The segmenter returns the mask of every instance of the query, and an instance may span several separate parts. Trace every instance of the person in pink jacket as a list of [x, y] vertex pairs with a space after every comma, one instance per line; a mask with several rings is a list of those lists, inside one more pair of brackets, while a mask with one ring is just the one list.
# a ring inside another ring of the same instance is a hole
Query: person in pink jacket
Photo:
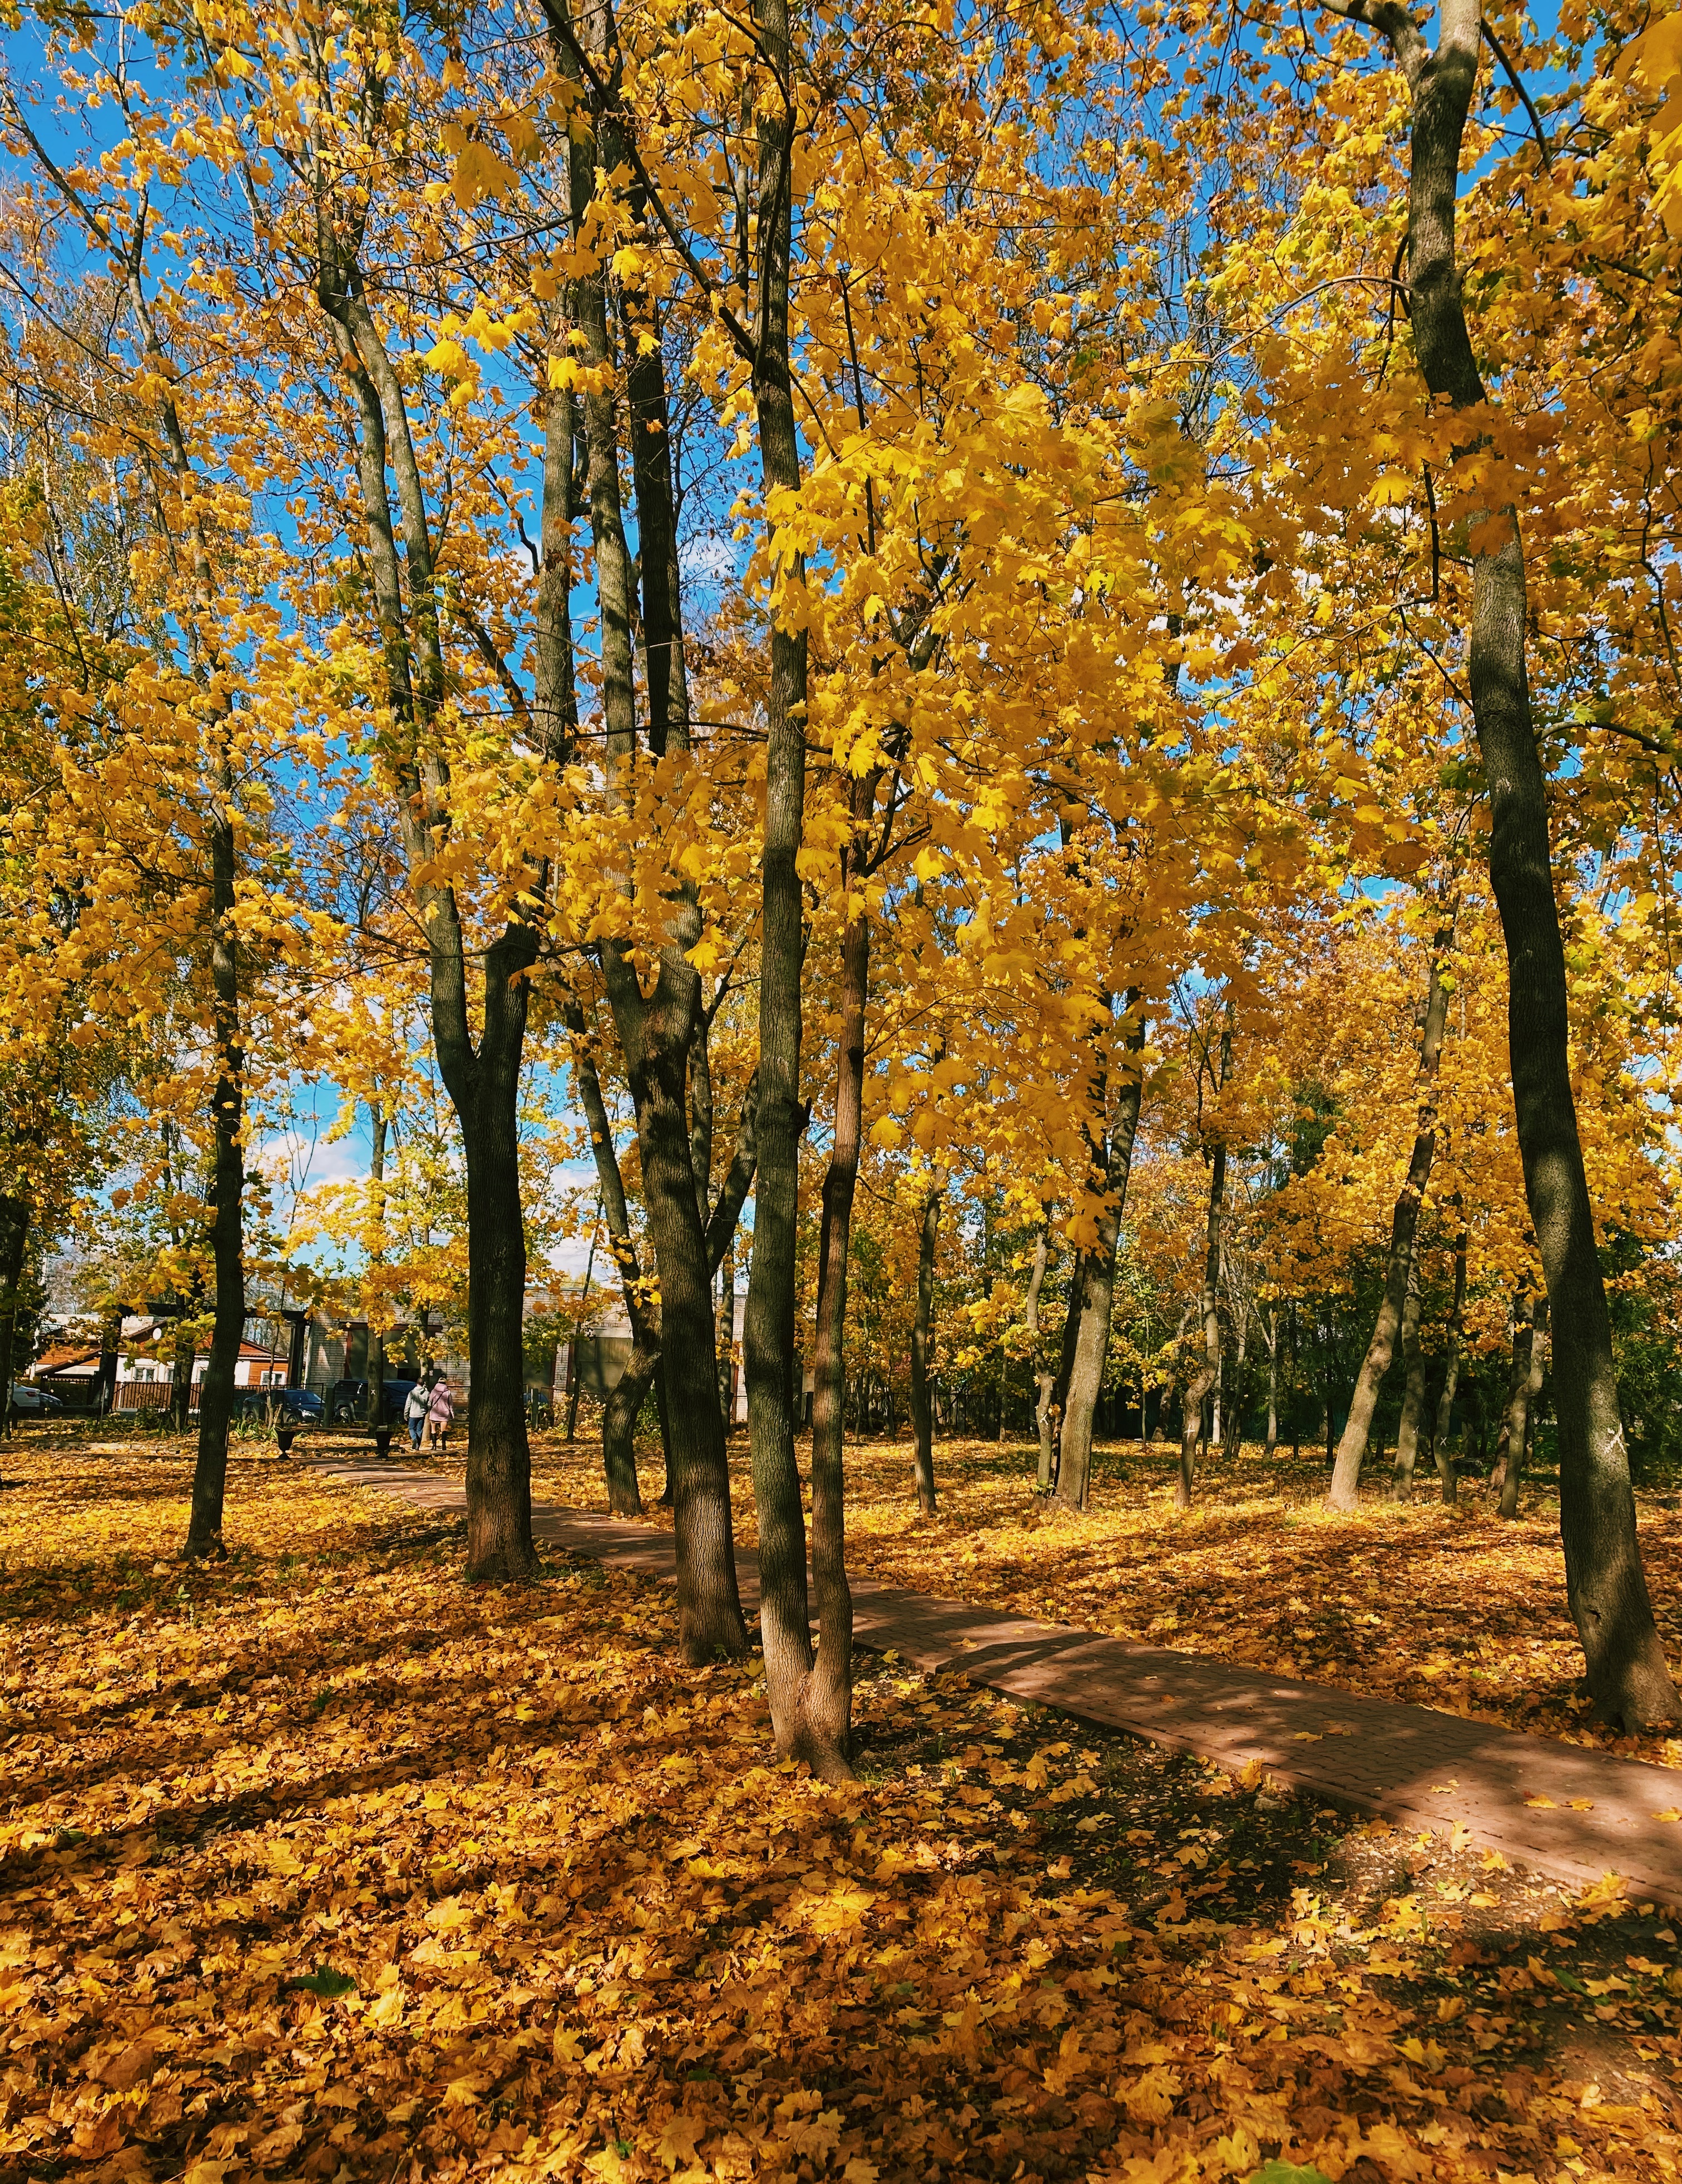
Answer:
[[426, 1420], [427, 1446], [441, 1449], [447, 1446], [448, 1431], [454, 1416], [454, 1407], [447, 1379], [441, 1375], [433, 1385], [427, 1402]]

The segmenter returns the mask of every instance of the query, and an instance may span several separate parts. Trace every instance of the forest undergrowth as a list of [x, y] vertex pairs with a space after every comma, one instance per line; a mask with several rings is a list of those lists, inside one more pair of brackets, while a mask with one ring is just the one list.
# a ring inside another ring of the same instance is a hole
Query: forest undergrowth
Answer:
[[695, 1673], [675, 1663], [670, 1590], [588, 1563], [553, 1560], [535, 1585], [475, 1588], [460, 1579], [459, 1524], [259, 1453], [231, 1465], [226, 1563], [183, 1568], [189, 1461], [178, 1442], [36, 1437], [5, 1449], [0, 1512], [4, 1670], [0, 2176], [231, 2184], [259, 2176], [394, 2184], [415, 2176], [807, 2179], [1247, 2178], [1276, 2159], [1340, 2180], [1674, 2176], [1682, 2126], [1674, 2092], [1682, 1992], [1675, 1922], [1595, 1889], [1577, 1899], [1479, 1856], [1329, 1809], [883, 1659], [860, 1660], [860, 1781], [831, 1788], [774, 1763], [755, 1660]]
[[[1581, 1651], [1566, 1607], [1557, 1490], [1528, 1483], [1518, 1520], [1501, 1520], [1481, 1480], [1463, 1480], [1454, 1507], [1441, 1505], [1434, 1471], [1400, 1507], [1376, 1474], [1355, 1518], [1324, 1510], [1325, 1466], [1248, 1446], [1239, 1458], [1206, 1461], [1193, 1512], [1178, 1517], [1171, 1507], [1178, 1450], [1125, 1442], [1098, 1451], [1089, 1509], [1071, 1513], [1036, 1491], [1033, 1448], [1019, 1443], [951, 1440], [935, 1444], [941, 1507], [932, 1519], [915, 1510], [909, 1441], [866, 1440], [848, 1446], [848, 1556], [851, 1569], [898, 1585], [1458, 1713], [1682, 1768], [1682, 1738], [1614, 1733], [1593, 1721], [1581, 1687]], [[1643, 1552], [1658, 1629], [1673, 1663], [1682, 1662], [1682, 1514], [1669, 1494], [1638, 1496]], [[604, 1507], [599, 1445], [543, 1435], [534, 1444], [533, 1496], [587, 1507]], [[733, 1507], [739, 1543], [755, 1539], [745, 1438], [731, 1441]], [[669, 1527], [657, 1445], [638, 1451], [649, 1520]]]

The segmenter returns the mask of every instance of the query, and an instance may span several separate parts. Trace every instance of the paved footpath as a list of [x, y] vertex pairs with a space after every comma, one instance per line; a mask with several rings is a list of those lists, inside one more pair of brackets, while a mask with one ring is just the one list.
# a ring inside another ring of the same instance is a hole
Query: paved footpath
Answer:
[[[1256, 1762], [1271, 1775], [1328, 1800], [1413, 1828], [1453, 1831], [1546, 1877], [1581, 1887], [1613, 1871], [1625, 1879], [1627, 1897], [1682, 1908], [1682, 1773], [1445, 1713], [1266, 1674], [1236, 1664], [1022, 1618], [852, 1576], [855, 1640], [925, 1671], [957, 1669], [976, 1684], [1211, 1759], [1234, 1771]], [[645, 1525], [549, 1504], [533, 1505], [533, 1528], [539, 1540], [612, 1567], [671, 1582], [675, 1574], [672, 1535]], [[432, 1472], [321, 1457], [310, 1465], [421, 1507], [455, 1513], [465, 1508], [462, 1485]], [[740, 1550], [737, 1562], [744, 1609], [758, 1607], [757, 1557]]]

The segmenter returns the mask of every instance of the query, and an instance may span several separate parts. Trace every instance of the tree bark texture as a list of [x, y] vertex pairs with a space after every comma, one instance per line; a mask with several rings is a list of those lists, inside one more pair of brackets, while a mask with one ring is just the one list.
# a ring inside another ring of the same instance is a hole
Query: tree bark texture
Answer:
[[[1474, 727], [1490, 800], [1489, 867], [1509, 961], [1509, 1054], [1527, 1200], [1550, 1300], [1561, 1475], [1561, 1520], [1568, 1597], [1583, 1647], [1590, 1690], [1601, 1716], [1633, 1729], [1675, 1719], [1682, 1708], [1655, 1624], [1642, 1564], [1611, 1334], [1570, 1078], [1568, 990], [1553, 878], [1546, 783], [1531, 712], [1525, 653], [1527, 569], [1515, 515], [1495, 521], [1487, 511], [1469, 518], [1465, 548], [1473, 571], [1468, 676]], [[1356, 9], [1386, 35], [1411, 87], [1412, 108], [1407, 236], [1411, 317], [1415, 353], [1430, 393], [1462, 411], [1486, 401], [1467, 322], [1455, 237], [1464, 131], [1475, 87], [1483, 24], [1480, 0], [1445, 0], [1434, 50], [1397, 0], [1365, 0]]]
[[911, 1347], [910, 1389], [914, 1441], [914, 1482], [919, 1512], [927, 1517], [937, 1513], [937, 1490], [933, 1451], [934, 1423], [929, 1357], [938, 1231], [943, 1191], [935, 1186], [925, 1196], [920, 1226], [916, 1296]]
[[1445, 1027], [1450, 987], [1443, 977], [1443, 957], [1453, 941], [1454, 921], [1452, 914], [1434, 942], [1416, 1086], [1417, 1112], [1415, 1139], [1407, 1172], [1394, 1206], [1384, 1290], [1369, 1343], [1352, 1392], [1349, 1412], [1338, 1446], [1327, 1502], [1334, 1508], [1350, 1511], [1358, 1507], [1360, 1476], [1381, 1385], [1391, 1363], [1412, 1270], [1418, 1219], [1434, 1157], [1437, 1126], [1435, 1089]]

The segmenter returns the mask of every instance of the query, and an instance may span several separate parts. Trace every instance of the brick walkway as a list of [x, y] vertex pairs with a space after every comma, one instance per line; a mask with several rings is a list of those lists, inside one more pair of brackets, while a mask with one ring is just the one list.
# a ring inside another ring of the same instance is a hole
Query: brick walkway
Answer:
[[[1433, 1711], [1260, 1673], [1239, 1665], [1028, 1620], [853, 1577], [855, 1640], [923, 1670], [958, 1669], [973, 1682], [1088, 1721], [1199, 1754], [1236, 1771], [1256, 1761], [1270, 1774], [1325, 1799], [1410, 1827], [1449, 1833], [1461, 1826], [1472, 1841], [1553, 1880], [1581, 1887], [1613, 1871], [1624, 1878], [1629, 1897], [1682, 1908], [1682, 1819], [1657, 1817], [1682, 1808], [1682, 1773]], [[670, 1581], [675, 1574], [672, 1536], [645, 1525], [537, 1503], [532, 1522], [538, 1540], [616, 1568]], [[311, 1464], [420, 1507], [457, 1512], [465, 1507], [463, 1486], [434, 1473], [321, 1457]], [[743, 1550], [737, 1557], [744, 1609], [751, 1615], [758, 1605], [757, 1558]]]

